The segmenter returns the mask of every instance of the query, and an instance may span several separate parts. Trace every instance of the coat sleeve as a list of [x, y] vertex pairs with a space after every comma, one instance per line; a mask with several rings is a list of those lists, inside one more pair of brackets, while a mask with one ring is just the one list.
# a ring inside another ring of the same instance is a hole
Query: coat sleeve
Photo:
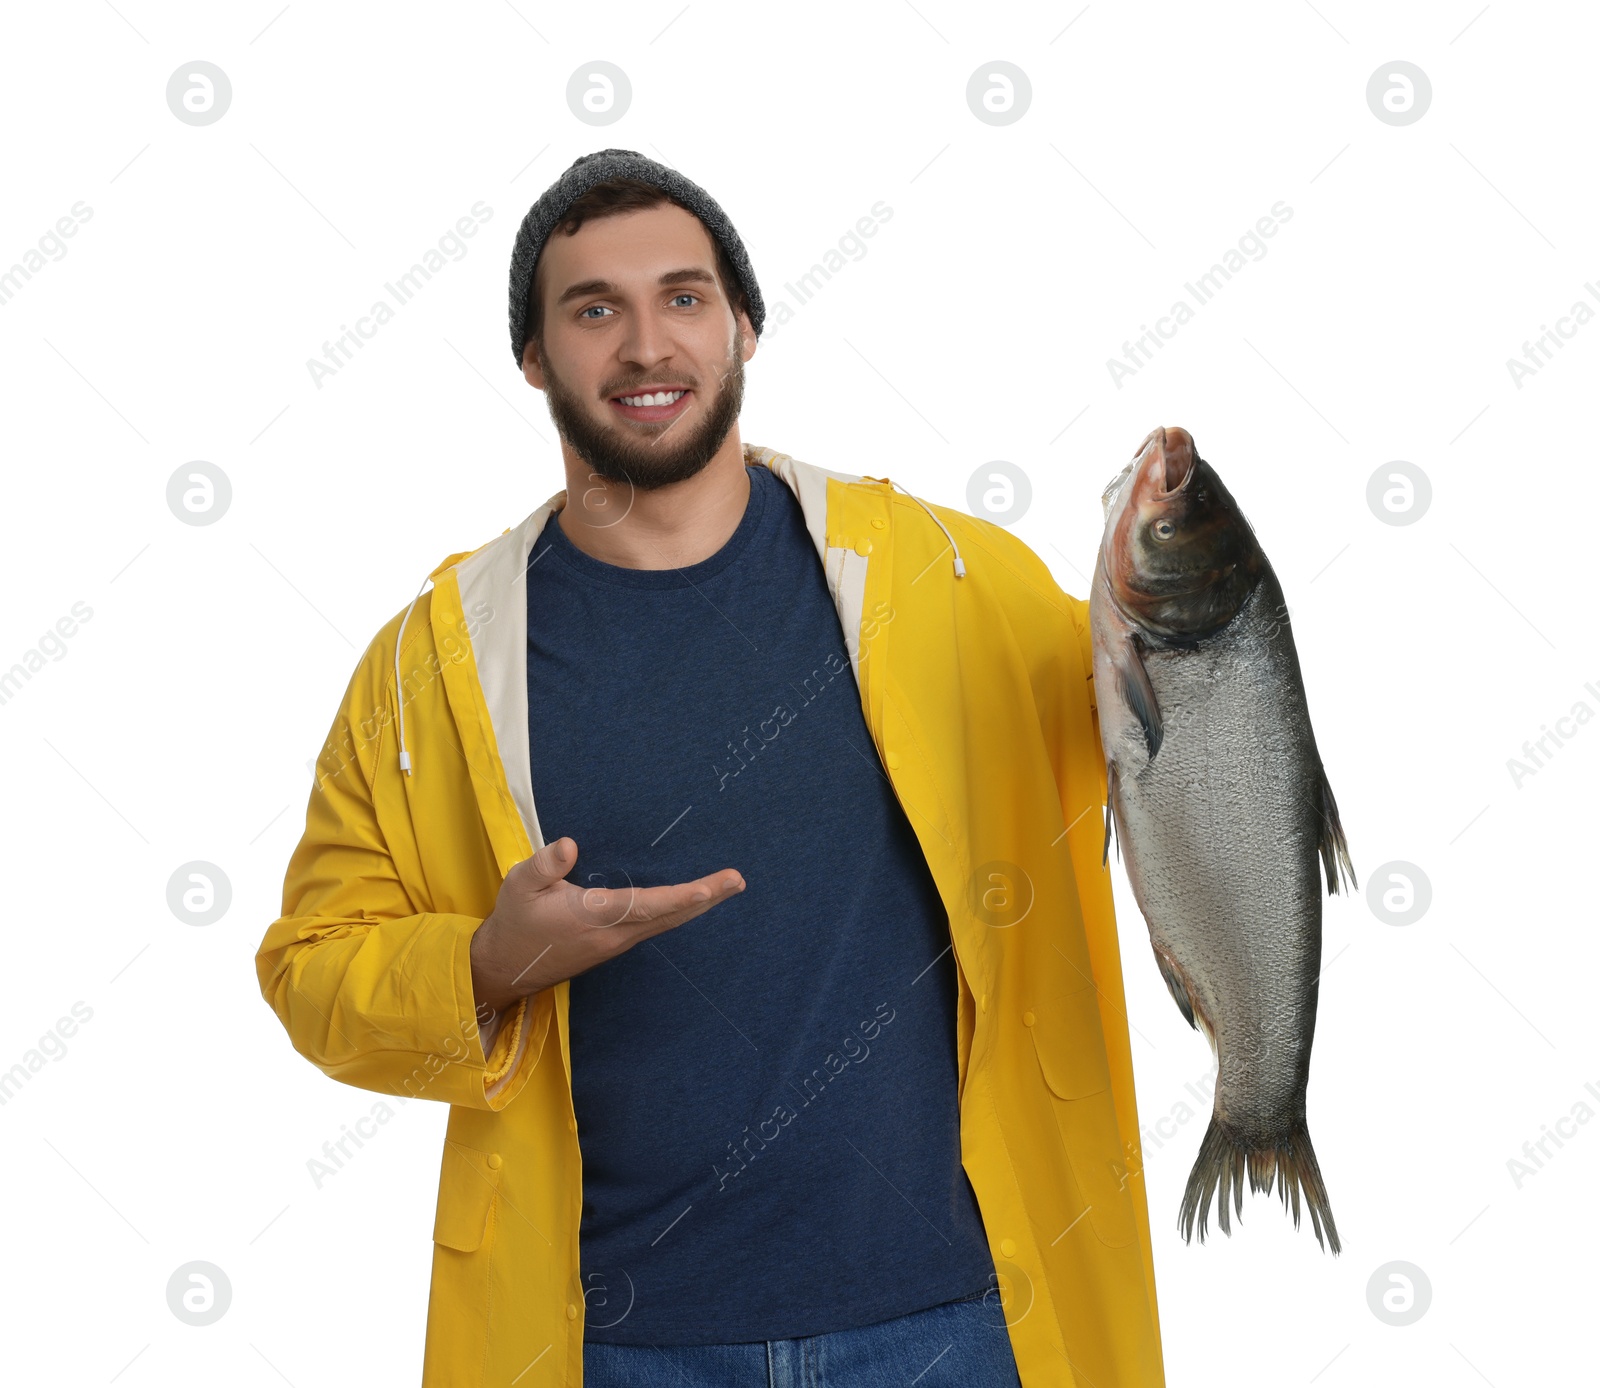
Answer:
[[[1027, 670], [1031, 692], [1061, 796], [1067, 844], [1082, 909], [1123, 1153], [1115, 1168], [1126, 1178], [1143, 1170], [1127, 999], [1110, 870], [1105, 858], [1106, 762], [1100, 735], [1098, 696], [1117, 698], [1113, 691], [1095, 689], [1089, 602], [1061, 590], [1044, 562], [1016, 536], [987, 528], [993, 523], [972, 521], [1010, 573], [1003, 606]], [[1160, 1331], [1147, 1197], [1142, 1185], [1136, 1189], [1133, 1204], [1145, 1289], [1157, 1343]], [[1130, 937], [1137, 942], [1146, 933], [1134, 922]]]
[[1098, 778], [1100, 800], [1104, 801], [1107, 793], [1106, 766], [1102, 741], [1094, 674], [1094, 662], [1088, 600], [1063, 593], [1062, 597], [1068, 606], [1072, 623], [1076, 634], [1081, 666], [1080, 671], [1089, 704], [1090, 721], [1093, 732], [1091, 762]]
[[983, 522], [982, 536], [994, 547], [994, 556], [1010, 568], [1012, 579], [1006, 586], [1006, 614], [1028, 670], [1031, 689], [1069, 823], [1074, 825], [1088, 803], [1103, 807], [1106, 799], [1106, 767], [1101, 739], [1088, 600], [1063, 591], [1042, 559], [1015, 536]]
[[398, 619], [379, 634], [354, 674], [318, 764], [302, 836], [287, 866], [280, 917], [268, 928], [255, 957], [258, 985], [300, 1054], [338, 1081], [382, 1093], [498, 1111], [515, 1098], [537, 1058], [526, 1055], [531, 1016], [527, 997], [508, 1014], [485, 1056], [472, 989], [469, 947], [482, 917], [417, 910], [375, 810], [371, 773], [374, 718], [393, 717], [393, 683], [383, 678], [385, 639], [397, 639]]

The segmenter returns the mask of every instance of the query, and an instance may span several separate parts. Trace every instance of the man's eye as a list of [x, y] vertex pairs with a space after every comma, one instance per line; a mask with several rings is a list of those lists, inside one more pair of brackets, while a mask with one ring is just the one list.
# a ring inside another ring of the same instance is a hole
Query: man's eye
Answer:
[[697, 297], [687, 292], [685, 292], [678, 295], [673, 296], [675, 301], [679, 299], [685, 299], [685, 298], [697, 301]]
[[603, 305], [591, 305], [580, 313], [580, 318], [586, 315], [592, 310], [603, 310], [610, 313], [610, 309]]

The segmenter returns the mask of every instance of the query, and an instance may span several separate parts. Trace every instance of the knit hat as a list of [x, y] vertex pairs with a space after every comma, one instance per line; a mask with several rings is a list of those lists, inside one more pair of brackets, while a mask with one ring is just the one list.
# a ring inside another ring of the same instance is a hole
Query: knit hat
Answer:
[[520, 225], [511, 260], [509, 296], [509, 325], [514, 358], [521, 368], [530, 292], [537, 262], [548, 236], [561, 221], [574, 201], [598, 183], [617, 176], [637, 179], [657, 187], [694, 213], [721, 247], [732, 264], [749, 303], [749, 319], [758, 338], [766, 315], [758, 284], [740, 238], [720, 206], [707, 192], [682, 174], [632, 150], [607, 149], [579, 157], [534, 203]]

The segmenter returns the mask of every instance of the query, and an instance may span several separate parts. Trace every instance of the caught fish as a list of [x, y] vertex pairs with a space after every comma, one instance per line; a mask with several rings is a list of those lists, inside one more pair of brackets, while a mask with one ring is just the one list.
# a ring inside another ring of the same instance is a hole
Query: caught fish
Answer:
[[1182, 1199], [1178, 1225], [1188, 1242], [1198, 1214], [1200, 1240], [1214, 1190], [1222, 1232], [1230, 1233], [1229, 1202], [1241, 1217], [1245, 1176], [1255, 1192], [1277, 1188], [1298, 1229], [1302, 1190], [1319, 1244], [1341, 1250], [1329, 1200], [1306, 1125], [1306, 1100], [1321, 962], [1322, 868], [1329, 894], [1356, 881], [1334, 797], [1318, 754], [1282, 589], [1246, 518], [1184, 429], [1156, 428], [1104, 494], [1105, 528], [1090, 595], [1094, 679], [1108, 782], [1106, 854], [1114, 832], [1164, 980], [1184, 1018], [1206, 1035], [1218, 1060], [1213, 1113]]

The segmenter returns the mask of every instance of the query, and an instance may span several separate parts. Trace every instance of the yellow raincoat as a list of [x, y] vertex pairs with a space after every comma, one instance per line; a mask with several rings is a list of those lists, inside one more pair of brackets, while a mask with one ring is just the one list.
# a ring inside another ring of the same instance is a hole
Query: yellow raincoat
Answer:
[[[1062, 593], [1040, 558], [1002, 527], [898, 492], [887, 479], [855, 478], [748, 445], [746, 462], [769, 467], [796, 493], [836, 604], [869, 729], [946, 906], [954, 944], [962, 1157], [985, 1223], [1023, 1388], [1148, 1388], [1165, 1383], [1119, 950], [1103, 844], [1104, 765], [1096, 721], [1086, 601]], [[451, 1104], [438, 1191], [422, 1388], [535, 1388], [581, 1384], [585, 1310], [579, 1259], [581, 1163], [571, 1092], [567, 982], [551, 986], [513, 1008], [486, 1056], [475, 1019], [468, 947], [509, 869], [544, 844], [532, 796], [526, 681], [526, 566], [536, 535], [567, 499], [564, 490], [494, 541], [441, 562], [429, 591], [378, 631], [354, 672], [320, 758], [303, 835], [288, 864], [281, 910], [255, 955], [259, 986], [300, 1053], [335, 1079], [373, 1091]]]

